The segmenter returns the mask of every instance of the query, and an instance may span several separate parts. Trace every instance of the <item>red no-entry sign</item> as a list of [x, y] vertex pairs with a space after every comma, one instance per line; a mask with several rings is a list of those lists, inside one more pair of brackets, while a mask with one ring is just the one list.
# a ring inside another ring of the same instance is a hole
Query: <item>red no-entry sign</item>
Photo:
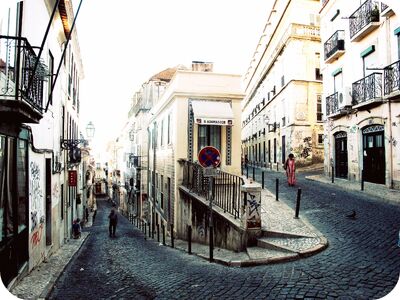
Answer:
[[213, 167], [218, 167], [220, 164], [220, 153], [218, 149], [214, 147], [210, 146], [206, 146], [199, 151], [198, 158], [200, 165], [204, 167], [204, 168]]

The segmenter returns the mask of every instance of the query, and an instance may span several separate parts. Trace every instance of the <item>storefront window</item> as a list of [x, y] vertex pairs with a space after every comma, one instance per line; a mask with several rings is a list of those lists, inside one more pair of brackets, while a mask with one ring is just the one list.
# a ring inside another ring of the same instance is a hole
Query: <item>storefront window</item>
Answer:
[[0, 241], [2, 241], [4, 237], [5, 227], [4, 217], [5, 205], [5, 183], [4, 185], [5, 179], [5, 137], [0, 135]]
[[27, 163], [27, 142], [23, 140], [18, 140], [17, 161], [17, 169], [18, 187], [17, 185], [18, 193], [18, 234], [27, 227], [27, 210], [28, 196], [26, 190], [26, 185]]

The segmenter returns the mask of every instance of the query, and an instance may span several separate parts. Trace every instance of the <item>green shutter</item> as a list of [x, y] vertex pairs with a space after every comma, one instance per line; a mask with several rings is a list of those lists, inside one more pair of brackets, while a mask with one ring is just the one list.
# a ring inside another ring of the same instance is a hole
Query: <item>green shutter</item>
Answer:
[[400, 27], [396, 28], [394, 31], [394, 35], [399, 35], [400, 33]]
[[375, 45], [372, 45], [368, 47], [368, 48], [361, 52], [360, 57], [362, 57], [362, 58], [370, 54], [375, 51]]
[[338, 68], [334, 71], [333, 71], [331, 75], [334, 77], [335, 76], [339, 74], [340, 73], [342, 73], [342, 68]]

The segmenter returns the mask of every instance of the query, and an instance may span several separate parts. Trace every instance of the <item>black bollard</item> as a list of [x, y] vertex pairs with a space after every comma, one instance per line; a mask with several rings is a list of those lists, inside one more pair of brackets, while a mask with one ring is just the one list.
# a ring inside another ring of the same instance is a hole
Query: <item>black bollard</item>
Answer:
[[277, 161], [276, 170], [277, 171], [279, 171], [279, 163]]
[[297, 197], [296, 205], [295, 218], [298, 218], [299, 214], [300, 205], [301, 195], [301, 188], [298, 188]]
[[254, 165], [252, 170], [253, 176], [253, 181], [256, 181], [255, 174], [255, 167]]
[[188, 253], [191, 254], [192, 254], [192, 228], [189, 224], [188, 229], [188, 233], [187, 231], [188, 237], [187, 235], [188, 243]]
[[148, 229], [149, 237], [150, 239], [152, 234], [151, 231], [151, 223], [148, 223]]
[[248, 165], [246, 165], [246, 177], [248, 180], [249, 175], [248, 177], [249, 170], [248, 172]]
[[264, 171], [262, 171], [262, 189], [264, 189]]
[[157, 241], [160, 242], [160, 237], [159, 224], [156, 224], [157, 232]]
[[332, 177], [332, 183], [334, 183], [334, 167], [333, 165], [331, 169]]
[[213, 244], [213, 226], [210, 226], [209, 229], [209, 239], [210, 237], [209, 244], [209, 258], [210, 262], [213, 262], [213, 247], [214, 249]]
[[143, 224], [144, 230], [144, 237], [146, 240], [147, 232], [147, 228], [146, 224]]
[[171, 247], [174, 248], [174, 237], [173, 224], [170, 225], [171, 231]]
[[364, 191], [364, 170], [362, 170], [361, 173], [361, 191]]
[[162, 241], [163, 245], [166, 245], [165, 240], [165, 226], [163, 223], [162, 228]]
[[279, 199], [279, 180], [280, 179], [276, 178], [276, 201], [280, 200]]

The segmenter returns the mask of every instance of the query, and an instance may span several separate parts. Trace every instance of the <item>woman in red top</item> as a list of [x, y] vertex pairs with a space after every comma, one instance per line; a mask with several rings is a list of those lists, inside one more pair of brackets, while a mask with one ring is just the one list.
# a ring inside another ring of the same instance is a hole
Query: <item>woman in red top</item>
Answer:
[[289, 187], [290, 186], [295, 186], [296, 182], [295, 173], [295, 163], [294, 156], [293, 154], [289, 154], [288, 158], [285, 163], [284, 168], [285, 168], [288, 182]]

